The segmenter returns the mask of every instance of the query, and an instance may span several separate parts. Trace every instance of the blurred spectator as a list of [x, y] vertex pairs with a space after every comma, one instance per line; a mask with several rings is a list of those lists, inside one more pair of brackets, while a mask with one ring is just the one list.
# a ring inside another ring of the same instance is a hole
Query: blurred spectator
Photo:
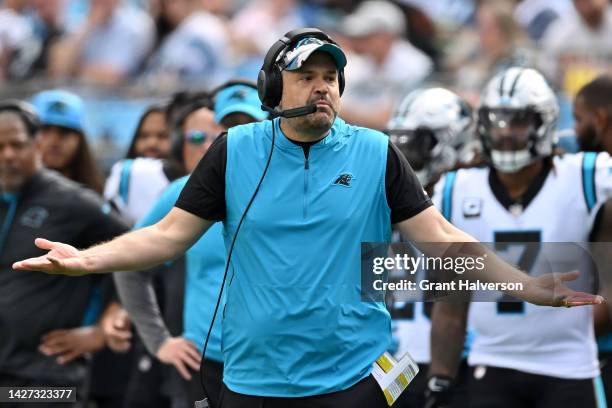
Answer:
[[203, 0], [202, 5], [205, 10], [220, 17], [225, 19], [230, 17], [234, 14], [236, 5], [233, 3], [236, 3], [236, 0]]
[[23, 14], [23, 10], [26, 2], [23, 0], [5, 0], [0, 7], [0, 84], [8, 79], [18, 79], [22, 77], [23, 71], [29, 67], [40, 49], [33, 32], [32, 27], [27, 18]]
[[436, 70], [440, 69], [440, 61], [441, 53], [439, 47], [440, 40], [437, 27], [434, 20], [429, 17], [421, 8], [410, 5], [400, 5], [405, 15], [407, 23], [406, 29], [407, 33], [406, 38], [416, 47], [425, 53], [432, 61]]
[[51, 239], [68, 238], [74, 246], [84, 247], [109, 239], [126, 231], [126, 227], [120, 219], [108, 211], [107, 207], [95, 193], [78, 185], [59, 174], [42, 168], [35, 140], [38, 123], [33, 107], [18, 101], [0, 101], [0, 211], [3, 227], [0, 235], [0, 334], [0, 386], [76, 386], [80, 398], [85, 391], [86, 369], [83, 357], [102, 348], [106, 341], [99, 326], [79, 327], [86, 318], [86, 309], [98, 277], [84, 277], [72, 278], [11, 270], [12, 263], [24, 255], [39, 256], [49, 242], [37, 239], [37, 247], [23, 247], [22, 242], [44, 235]]
[[146, 109], [142, 115], [137, 125], [134, 136], [129, 147], [126, 155], [126, 159], [133, 159], [137, 157], [144, 157], [158, 159], [168, 158], [171, 146], [169, 130], [165, 115], [166, 106], [157, 104], [159, 105], [153, 105]]
[[84, 130], [85, 109], [83, 100], [75, 94], [61, 90], [51, 90], [38, 93], [33, 98], [33, 103], [40, 118], [41, 127], [38, 133], [38, 142], [44, 166], [57, 171], [69, 178], [101, 194], [103, 190], [103, 179], [94, 157], [90, 149]]
[[601, 72], [609, 71], [612, 67], [612, 7], [608, 0], [573, 0], [575, 11], [571, 13], [566, 17], [555, 21], [546, 31], [542, 40], [543, 49], [549, 56], [549, 61], [554, 65], [549, 68], [549, 73], [554, 76], [559, 83], [570, 97], [574, 95], [578, 89]]
[[169, 90], [178, 88], [185, 88], [196, 83], [200, 86], [211, 86], [222, 81], [227, 75], [227, 60], [229, 53], [229, 33], [224, 21], [211, 13], [202, 9], [200, 4], [197, 10], [184, 19], [174, 31], [168, 35], [150, 61], [145, 73], [145, 84], [156, 89]]
[[149, 53], [154, 42], [155, 35], [153, 22], [146, 12], [127, 6], [122, 6], [119, 0], [91, 0], [89, 13], [84, 23], [73, 33], [67, 36], [56, 44], [51, 51], [50, 69], [53, 76], [61, 78], [74, 76], [92, 84], [113, 86], [122, 83], [138, 70]]
[[268, 48], [288, 31], [309, 25], [303, 13], [304, 9], [297, 0], [253, 0], [235, 15], [231, 22], [232, 45], [239, 65], [238, 70], [238, 75], [249, 78], [255, 78]]
[[299, 3], [295, 0], [255, 0], [250, 2], [236, 14], [232, 21], [231, 30], [235, 46], [239, 54], [260, 56], [264, 55], [270, 46], [286, 32], [305, 26], [305, 21], [299, 12]]
[[65, 0], [33, 0], [31, 12], [29, 15], [33, 30], [35, 36], [39, 45], [39, 49], [36, 57], [27, 71], [26, 77], [45, 76], [48, 66], [50, 49], [65, 33], [62, 18], [63, 7]]
[[438, 24], [450, 29], [467, 24], [474, 14], [476, 0], [438, 0], [434, 1], [428, 0], [398, 0], [400, 3], [416, 7], [421, 10], [430, 18]]
[[157, 33], [156, 38], [156, 43], [155, 50], [165, 39], [193, 10], [193, 4], [194, 0], [151, 0], [149, 4], [149, 10], [154, 19]]
[[[454, 75], [456, 87], [472, 102], [476, 102], [475, 98], [480, 92], [484, 83], [497, 72], [511, 66], [526, 66], [533, 65], [535, 61], [535, 53], [531, 50], [531, 45], [525, 32], [519, 24], [514, 20], [514, 10], [511, 2], [496, 0], [482, 0], [478, 5], [476, 16], [476, 33], [466, 30], [448, 45], [447, 69]], [[477, 34], [477, 38], [473, 38], [473, 34]]]
[[575, 130], [581, 150], [586, 151], [606, 151], [612, 154], [612, 78], [609, 74], [600, 76], [590, 82], [579, 90], [575, 99], [574, 108], [575, 126]]
[[370, 0], [363, 3], [351, 14], [346, 17], [342, 24], [342, 32], [349, 37], [349, 47], [358, 54], [349, 55], [349, 62], [346, 68], [347, 86], [343, 101], [342, 117], [349, 122], [379, 129], [384, 128], [397, 101], [410, 90], [418, 86], [431, 72], [433, 68], [432, 61], [424, 53], [402, 38], [406, 30], [406, 22], [404, 14], [397, 5], [383, 0]]
[[517, 22], [526, 29], [532, 40], [539, 41], [549, 25], [559, 18], [564, 17], [570, 12], [572, 5], [570, 0], [557, 0], [553, 1], [547, 0], [518, 0], [514, 15]]

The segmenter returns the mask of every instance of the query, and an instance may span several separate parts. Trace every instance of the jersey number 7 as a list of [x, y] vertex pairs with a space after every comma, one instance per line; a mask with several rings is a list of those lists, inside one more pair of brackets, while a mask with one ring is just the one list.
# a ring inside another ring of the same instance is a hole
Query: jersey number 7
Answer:
[[[541, 230], [530, 230], [528, 231], [495, 231], [494, 236], [496, 253], [506, 261], [517, 266], [522, 270], [529, 273], [534, 265], [540, 249], [538, 245], [532, 244], [541, 242]], [[507, 314], [524, 313], [525, 309], [525, 303], [516, 301], [516, 300], [504, 294], [497, 304], [497, 312], [500, 314]]]

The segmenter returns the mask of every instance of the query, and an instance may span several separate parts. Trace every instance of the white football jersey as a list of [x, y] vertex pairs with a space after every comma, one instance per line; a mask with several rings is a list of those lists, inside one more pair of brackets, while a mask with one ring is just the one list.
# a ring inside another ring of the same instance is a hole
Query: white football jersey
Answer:
[[[446, 175], [436, 186], [433, 202], [454, 225], [483, 242], [523, 242], [527, 241], [552, 242], [587, 242], [599, 207], [612, 195], [612, 161], [607, 153], [581, 153], [553, 158], [554, 166], [549, 172], [540, 189], [526, 207], [510, 206], [507, 210], [494, 195], [489, 179], [490, 170], [486, 168], [463, 169]], [[473, 302], [470, 307], [469, 324], [475, 333], [468, 361], [470, 365], [486, 365], [514, 369], [530, 373], [569, 379], [582, 379], [593, 378], [599, 375], [597, 352], [593, 329], [592, 307], [560, 308], [544, 307], [523, 303]], [[534, 262], [535, 270], [551, 259], [541, 262], [539, 255]], [[554, 259], [554, 265], [562, 265], [563, 259]], [[565, 253], [559, 257], [572, 256]]]
[[[412, 357], [417, 363], [424, 364], [429, 364], [430, 360], [430, 335], [431, 327], [430, 316], [432, 303], [427, 303], [416, 301], [412, 301], [406, 298], [393, 299], [389, 307], [389, 311], [393, 320], [393, 335], [398, 343], [395, 357], [399, 359], [408, 351]], [[394, 230], [392, 242], [400, 242], [400, 237], [398, 232]], [[422, 269], [417, 272], [417, 279], [420, 280], [424, 278]], [[420, 294], [414, 294], [415, 299], [420, 299]], [[403, 275], [399, 275], [400, 280], [406, 277]], [[395, 272], [391, 271], [391, 278]]]
[[157, 159], [147, 158], [124, 159], [114, 164], [105, 185], [104, 198], [115, 205], [123, 216], [130, 222], [135, 223], [147, 214], [162, 193], [166, 189], [170, 182], [164, 170], [164, 161]]
[[431, 303], [417, 302], [408, 302], [396, 301], [393, 306], [392, 314], [393, 320], [393, 334], [399, 342], [395, 357], [400, 358], [408, 351], [415, 361], [420, 364], [430, 364], [430, 338], [431, 324], [429, 314], [432, 311], [425, 308], [432, 305]]

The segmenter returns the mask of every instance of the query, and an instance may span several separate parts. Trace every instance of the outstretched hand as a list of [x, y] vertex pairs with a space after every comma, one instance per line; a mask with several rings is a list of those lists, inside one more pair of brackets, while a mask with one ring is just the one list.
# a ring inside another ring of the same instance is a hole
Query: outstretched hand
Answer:
[[579, 276], [579, 271], [573, 272], [548, 274], [533, 278], [527, 288], [521, 292], [518, 296], [528, 302], [538, 305], [558, 307], [567, 307], [600, 304], [605, 302], [604, 297], [588, 293], [575, 291], [569, 288], [564, 282], [576, 280]]
[[50, 251], [47, 254], [39, 257], [31, 258], [17, 262], [12, 265], [13, 269], [18, 270], [40, 271], [51, 274], [78, 275], [83, 275], [87, 273], [87, 264], [86, 259], [79, 250], [69, 245], [62, 243], [50, 241], [42, 238], [37, 238], [34, 243], [39, 248]]

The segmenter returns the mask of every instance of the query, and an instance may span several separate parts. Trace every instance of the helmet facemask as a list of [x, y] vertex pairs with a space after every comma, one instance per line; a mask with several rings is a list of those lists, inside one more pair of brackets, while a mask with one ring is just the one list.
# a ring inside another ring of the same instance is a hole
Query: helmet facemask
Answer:
[[478, 119], [478, 132], [482, 142], [485, 153], [494, 167], [501, 172], [508, 173], [514, 173], [533, 163], [546, 154], [550, 154], [542, 145], [546, 138], [547, 130], [543, 126], [541, 115], [534, 109], [530, 107], [521, 109], [511, 108], [493, 108], [483, 107], [479, 110]]
[[445, 138], [444, 133], [449, 131], [449, 129], [444, 129], [436, 130], [425, 127], [419, 127], [414, 130], [391, 130], [387, 131], [390, 137], [391, 142], [399, 149], [406, 158], [414, 171], [421, 184], [425, 186], [433, 182], [439, 175], [443, 171], [453, 166], [457, 160], [457, 153], [453, 147], [442, 142]]
[[554, 145], [553, 135], [558, 117], [559, 108], [555, 94], [542, 75], [534, 69], [522, 67], [510, 67], [496, 74], [486, 85], [481, 96], [481, 106], [478, 110], [477, 132], [482, 143], [484, 153], [492, 166], [501, 172], [514, 173], [531, 164], [552, 154]]
[[468, 162], [474, 158], [474, 124], [471, 107], [457, 95], [450, 91], [443, 88], [416, 89], [408, 94], [399, 105], [389, 123], [386, 133], [390, 136], [390, 140], [403, 154], [410, 164], [422, 185], [428, 186], [437, 180], [441, 173], [454, 167], [458, 164]]

